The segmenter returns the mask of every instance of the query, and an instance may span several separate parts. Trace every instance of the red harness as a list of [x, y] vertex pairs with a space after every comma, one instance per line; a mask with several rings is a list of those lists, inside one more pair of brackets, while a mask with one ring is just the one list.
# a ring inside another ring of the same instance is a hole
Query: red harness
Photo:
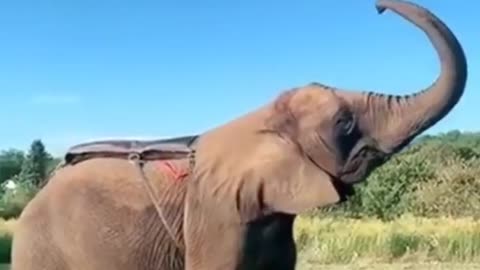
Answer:
[[185, 168], [178, 167], [180, 166], [175, 166], [172, 162], [168, 161], [158, 161], [158, 165], [164, 170], [165, 170], [171, 175], [172, 175], [176, 182], [182, 179], [187, 176], [188, 176], [189, 173], [188, 172]]

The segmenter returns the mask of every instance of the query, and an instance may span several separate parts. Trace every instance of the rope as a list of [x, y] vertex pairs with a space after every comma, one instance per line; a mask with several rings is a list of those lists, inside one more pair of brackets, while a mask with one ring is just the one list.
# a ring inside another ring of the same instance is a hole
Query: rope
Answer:
[[132, 153], [134, 154], [129, 155], [129, 160], [133, 162], [138, 170], [141, 177], [142, 181], [145, 185], [148, 194], [157, 212], [160, 219], [167, 231], [167, 232], [177, 247], [181, 250], [181, 246], [178, 242], [171, 228], [166, 220], [162, 210], [159, 204], [158, 205], [158, 200], [155, 194], [157, 194], [155, 187], [151, 183], [143, 170], [144, 162], [137, 153]]

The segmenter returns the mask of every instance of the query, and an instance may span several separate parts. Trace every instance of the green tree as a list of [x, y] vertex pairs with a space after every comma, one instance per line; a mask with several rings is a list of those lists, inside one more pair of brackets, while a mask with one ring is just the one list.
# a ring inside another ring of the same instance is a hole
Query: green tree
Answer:
[[12, 178], [16, 175], [20, 173], [25, 157], [23, 151], [18, 150], [15, 149], [5, 150], [0, 153], [0, 184]]
[[34, 140], [31, 145], [28, 153], [24, 162], [22, 166], [22, 175], [30, 175], [30, 180], [34, 186], [40, 186], [45, 179], [47, 175], [48, 171], [48, 166], [50, 162], [51, 158], [49, 154], [45, 149], [45, 147], [41, 140]]

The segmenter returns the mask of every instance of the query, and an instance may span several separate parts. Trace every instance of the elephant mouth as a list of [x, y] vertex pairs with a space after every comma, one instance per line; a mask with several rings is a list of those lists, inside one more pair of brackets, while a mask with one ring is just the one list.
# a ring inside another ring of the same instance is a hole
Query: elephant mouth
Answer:
[[343, 167], [343, 169], [337, 178], [342, 182], [348, 185], [354, 185], [362, 182], [366, 180], [371, 172], [378, 167], [387, 161], [389, 157], [387, 154], [369, 145], [363, 145], [360, 149], [353, 154]]
[[319, 164], [311, 157], [307, 154], [307, 158], [320, 170], [329, 176], [334, 187], [336, 191], [340, 198], [340, 202], [345, 202], [348, 198], [349, 197], [354, 195], [355, 191], [352, 184], [339, 177], [336, 176], [328, 170], [324, 168]]

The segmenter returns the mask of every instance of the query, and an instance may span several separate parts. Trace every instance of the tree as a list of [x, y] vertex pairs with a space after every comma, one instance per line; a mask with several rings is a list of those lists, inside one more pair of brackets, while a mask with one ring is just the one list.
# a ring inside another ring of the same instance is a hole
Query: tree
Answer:
[[22, 168], [22, 165], [25, 159], [25, 156], [22, 150], [11, 149], [9, 150], [5, 150], [0, 153], [0, 184], [12, 178], [16, 175], [19, 174]]
[[46, 152], [45, 147], [41, 140], [36, 139], [32, 142], [31, 146], [22, 166], [22, 175], [29, 175], [31, 179], [30, 180], [36, 187], [40, 186], [45, 179], [47, 174], [47, 171], [50, 160], [50, 155]]

